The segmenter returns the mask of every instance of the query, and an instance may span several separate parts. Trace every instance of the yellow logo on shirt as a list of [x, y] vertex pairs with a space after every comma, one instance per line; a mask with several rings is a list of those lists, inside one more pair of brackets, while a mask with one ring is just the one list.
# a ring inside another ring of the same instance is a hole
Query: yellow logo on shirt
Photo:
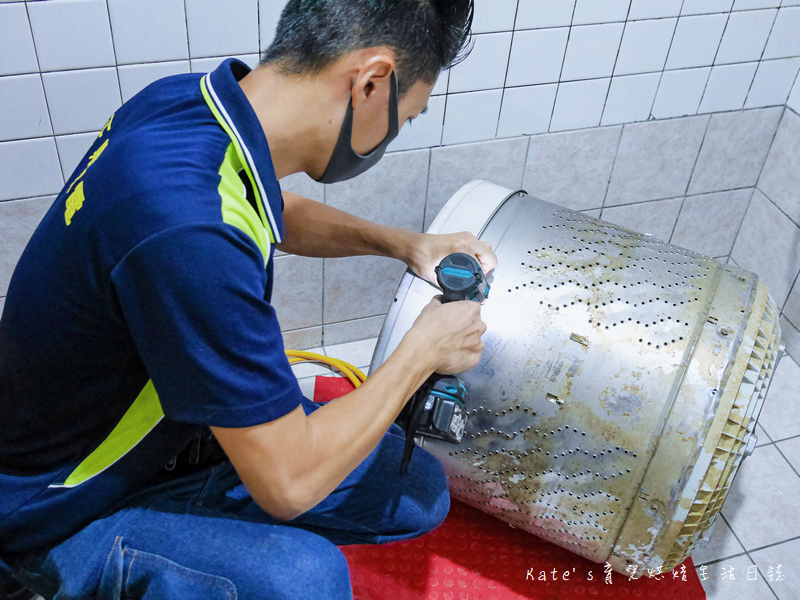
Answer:
[[[85, 199], [83, 191], [83, 177], [87, 171], [108, 146], [109, 141], [107, 138], [100, 147], [90, 155], [88, 163], [86, 167], [70, 186], [67, 191], [70, 195], [67, 199], [66, 205], [65, 218], [66, 225], [69, 226], [74, 215], [82, 206]], [[110, 131], [111, 120], [109, 121], [100, 133], [100, 138], [107, 127]], [[76, 188], [70, 193], [73, 187]]]
[[82, 206], [85, 200], [83, 185], [83, 181], [80, 181], [75, 188], [66, 201], [66, 206], [65, 217], [66, 225], [69, 226], [74, 215]]

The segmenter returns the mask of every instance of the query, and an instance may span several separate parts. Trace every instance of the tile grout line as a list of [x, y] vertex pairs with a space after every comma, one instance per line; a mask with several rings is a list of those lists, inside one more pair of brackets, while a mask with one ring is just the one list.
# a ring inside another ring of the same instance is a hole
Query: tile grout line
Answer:
[[627, 124], [623, 124], [620, 128], [620, 133], [617, 141], [617, 145], [611, 167], [606, 184], [602, 203], [600, 208], [601, 210], [599, 217], [602, 221], [602, 216], [605, 209], [611, 182], [618, 158], [623, 137]]
[[[681, 206], [678, 215], [670, 233], [669, 240], [672, 239], [677, 228], [677, 225], [684, 207], [687, 195], [697, 167], [707, 136], [709, 130], [712, 117], [706, 115], [707, 121], [703, 136], [693, 165], [681, 200]], [[701, 115], [695, 115], [699, 117]]]
[[795, 536], [781, 541], [763, 545], [753, 549], [744, 551], [747, 553], [754, 553], [781, 545], [800, 540], [800, 536]]
[[112, 51], [114, 55], [114, 68], [117, 76], [120, 104], [124, 103], [119, 68], [119, 63], [116, 50], [115, 38], [114, 37], [112, 21], [110, 13], [110, 8], [108, 4], [108, 0], [105, 0], [106, 14], [108, 19], [110, 36], [111, 36], [112, 47]]
[[[628, 77], [669, 72], [685, 71], [716, 66], [735, 66], [796, 59], [800, 58], [800, 54], [780, 58], [760, 60], [748, 60], [716, 65], [706, 65], [690, 67], [681, 67], [669, 69], [665, 68], [615, 75], [617, 77]], [[156, 60], [144, 60], [122, 63], [118, 66], [126, 67], [133, 66], [149, 66], [201, 60], [222, 60], [236, 56], [260, 56], [260, 52], [243, 52], [243, 53], [206, 56], [199, 56], [191, 58], [175, 58]], [[0, 79], [10, 77], [16, 77], [25, 75], [46, 74], [94, 70], [114, 67], [114, 64], [74, 68], [46, 70], [34, 72], [30, 71], [0, 75]], [[438, 93], [430, 97], [440, 97], [446, 94], [466, 94], [481, 91], [494, 91], [502, 88], [496, 87], [487, 87], [455, 92]], [[559, 81], [546, 81], [542, 82], [508, 85], [508, 89], [549, 85], [556, 85]], [[786, 103], [780, 103], [764, 106], [735, 109], [728, 109], [713, 112], [734, 112], [742, 110], [750, 110], [772, 106], [782, 106]], [[566, 81], [570, 83], [574, 82], [593, 81], [601, 79], [608, 79], [609, 75], [596, 77], [585, 77]], [[513, 33], [510, 31], [479, 35], [495, 35], [499, 33]], [[596, 25], [608, 25], [617, 23], [602, 23]], [[579, 25], [580, 28], [594, 25]], [[681, 118], [672, 116], [663, 118]]]
[[[755, 552], [789, 542], [800, 538], [799, 536], [771, 544], [769, 544], [749, 550], [745, 546], [739, 538], [735, 531], [722, 512], [720, 510], [719, 515], [726, 524], [734, 537], [741, 547], [745, 549], [744, 553], [750, 561], [752, 565], [757, 565], [750, 554], [751, 552]], [[772, 588], [766, 580], [764, 580], [771, 592], [772, 592], [776, 599], [781, 600], [777, 594]], [[740, 556], [743, 554], [739, 554], [736, 556]], [[722, 560], [727, 560], [724, 557]]]
[[730, 18], [733, 12], [732, 8], [728, 11], [725, 25], [718, 44], [717, 48], [709, 66], [709, 75], [705, 82], [703, 91], [700, 97], [700, 100], [698, 104], [698, 109], [696, 114], [700, 114], [700, 110], [703, 100], [705, 97], [714, 67], [721, 47], [724, 36], [730, 22]]
[[[769, 583], [765, 577], [764, 581], [769, 589], [774, 595], [776, 600], [781, 600], [778, 595]], [[746, 555], [752, 564], [756, 566], [756, 572], [758, 572], [758, 565], [750, 555], [750, 551], [746, 551]]]
[[757, 67], [749, 86], [743, 103], [743, 109], [746, 104], [749, 97], [759, 69], [763, 60], [764, 53], [765, 53], [776, 22], [777, 21], [777, 17], [780, 11], [780, 5], [777, 10], [768, 34], [767, 39], [757, 62]]
[[766, 153], [757, 177], [756, 182], [754, 187], [757, 189], [768, 159], [772, 151], [778, 131], [785, 118], [787, 106], [788, 105], [784, 104], [784, 110], [777, 122], [776, 127], [769, 144], [769, 147]]
[[501, 96], [500, 109], [498, 113], [498, 118], [494, 138], [497, 139], [499, 134], [499, 129], [506, 88], [508, 74], [510, 66], [512, 52], [513, 48], [514, 36], [516, 32], [516, 23], [519, 10], [519, 0], [517, 0], [511, 34], [511, 38], [506, 66], [502, 91]]
[[424, 233], [426, 229], [425, 223], [426, 223], [428, 205], [430, 189], [431, 170], [432, 160], [432, 148], [427, 148], [428, 153], [427, 174], [426, 180], [425, 201], [423, 207], [422, 223], [421, 228], [421, 233]]
[[444, 145], [444, 135], [446, 123], [447, 108], [449, 96], [450, 96], [449, 89], [450, 69], [448, 69], [447, 74], [447, 82], [446, 89], [444, 95], [444, 103], [442, 121], [442, 125], [441, 132], [439, 137], [439, 141], [436, 147], [440, 147]]
[[632, 6], [632, 2], [628, 1], [628, 9], [625, 20], [623, 23], [623, 29], [620, 38], [619, 44], [612, 69], [609, 78], [609, 84], [606, 93], [598, 125], [602, 127], [603, 118], [607, 105], [611, 87], [614, 79], [614, 74], [621, 50], [621, 48], [624, 38], [625, 32], [627, 28], [628, 20]]
[[520, 179], [520, 183], [519, 188], [524, 191], [524, 185], [530, 151], [533, 135], [527, 135], [527, 142], [524, 161], [522, 167], [522, 171]]
[[755, 190], [757, 190], [778, 210], [792, 223], [796, 226], [800, 228], [800, 223], [795, 222], [794, 218], [793, 218], [783, 210], [783, 208], [776, 203], [771, 197], [766, 194], [756, 186]]
[[[36, 58], [37, 66], [39, 69], [39, 80], [41, 85], [50, 124], [52, 135], [48, 136], [42, 136], [42, 138], [52, 137], [59, 165], [59, 171], [62, 182], [62, 186], [66, 183], [66, 179], [57, 142], [47, 93], [44, 83], [36, 40], [33, 30], [29, 8], [26, 1], [24, 5], [31, 35], [31, 39], [34, 47], [34, 51]], [[27, 140], [36, 138], [24, 138]]]
[[791, 295], [793, 290], [800, 284], [800, 270], [798, 270], [798, 274], [796, 275], [794, 280], [792, 284], [789, 288], [789, 294], [784, 302], [784, 304], [781, 308], [780, 314], [785, 317], [788, 321], [794, 325], [791, 320], [787, 316], [783, 314], [783, 310], [785, 307], [788, 300]]
[[787, 109], [791, 110], [797, 114], [797, 111], [792, 109], [788, 106], [788, 102], [791, 97], [792, 92], [795, 88], [795, 86], [800, 85], [800, 84], [797, 83], [800, 82], [800, 70], [797, 71], [799, 72], [795, 75], [795, 79], [790, 90], [790, 93], [785, 105]]
[[672, 35], [660, 74], [659, 80], [649, 112], [649, 120], [654, 118], [653, 111], [661, 86], [663, 80], [663, 76], [666, 71], [666, 65], [672, 48], [679, 23], [680, 22], [681, 14], [685, 0], [682, 0], [679, 13], [675, 18], [675, 27], [672, 33]]
[[751, 204], [756, 191], [757, 187], [754, 185], [746, 206], [745, 210], [741, 219], [736, 229], [736, 236], [734, 236], [733, 242], [730, 249], [730, 253], [732, 254], [737, 239], [740, 231], [745, 221], [747, 213]]
[[[257, 28], [257, 49], [260, 63], [263, 55], [261, 48], [261, 13], [260, 15], [261, 2], [257, 1], [256, 4], [257, 20], [256, 18]], [[188, 36], [188, 29], [187, 31], [187, 38]]]
[[[800, 478], [800, 473], [788, 459], [783, 453], [778, 445], [778, 442], [773, 442], [777, 451], [799, 478]], [[800, 536], [797, 537], [800, 539]]]
[[[691, 118], [695, 116], [708, 116], [729, 114], [762, 110], [770, 108], [785, 108], [794, 114], [798, 114], [785, 104], [743, 109], [717, 111], [695, 115], [687, 115], [637, 121], [633, 121], [628, 123], [619, 123], [589, 127], [561, 130], [553, 133], [563, 133], [601, 129], [608, 129], [625, 125], [633, 125], [654, 122], [665, 122]], [[0, 143], [11, 142], [16, 142], [41, 139], [54, 136], [50, 135], [44, 135], [42, 136], [34, 136], [23, 138], [13, 138], [0, 142]], [[424, 146], [422, 147], [387, 151], [387, 155], [417, 151], [439, 146]], [[71, 131], [70, 133], [58, 134], [59, 137], [84, 134], [96, 134], [99, 130], [95, 129], [91, 130]], [[484, 142], [493, 140], [478, 140], [480, 141], [462, 142], [447, 144], [447, 146], [460, 146]], [[522, 134], [515, 136], [500, 138], [498, 139], [513, 139], [519, 137], [534, 135], [545, 135], [552, 132], [543, 132], [534, 134]], [[703, 192], [700, 194], [691, 194], [696, 195], [715, 193], [730, 190], [726, 189], [724, 190], [715, 190], [711, 192]], [[607, 79], [607, 77], [598, 78], [583, 80], [575, 80], [575, 82], [584, 81], [596, 81], [600, 79]], [[27, 75], [35, 75], [38, 73], [29, 73], [20, 75], [13, 75], [8, 77], [15, 77]], [[531, 87], [537, 86], [509, 86], [510, 88]], [[495, 91], [500, 88], [495, 89], [477, 90], [475, 91]], [[99, 67], [95, 69], [103, 69], [114, 68], [110, 66], [108, 67]], [[451, 95], [455, 95], [474, 92], [459, 92]], [[554, 83], [538, 84], [536, 85], [557, 85]], [[186, 62], [182, 59], [179, 61], [167, 61], [170, 62]], [[168, 64], [166, 63], [146, 63], [149, 64]], [[747, 189], [744, 187], [740, 188], [730, 188], [733, 189]], [[52, 73], [62, 73], [65, 71], [58, 71]], [[121, 65], [124, 66], [138, 66], [136, 65]], [[436, 97], [444, 97], [444, 95], [440, 95]], [[80, 69], [74, 69], [73, 71], [82, 70]], [[642, 74], [653, 74], [654, 72]], [[225, 58], [223, 57], [212, 57], [215, 58]]]
[[183, 0], [184, 15], [184, 19], [186, 34], [187, 59], [189, 62], [190, 72], [194, 73], [194, 70], [192, 60], [191, 48], [189, 38], [188, 12], [187, 1], [189, 0]]
[[559, 92], [562, 84], [561, 79], [563, 75], [563, 71], [569, 46], [569, 42], [574, 24], [574, 19], [577, 6], [577, 0], [574, 0], [572, 14], [568, 31], [560, 68], [558, 79], [556, 83], [556, 92], [554, 98], [553, 106], [546, 133], [551, 132]]

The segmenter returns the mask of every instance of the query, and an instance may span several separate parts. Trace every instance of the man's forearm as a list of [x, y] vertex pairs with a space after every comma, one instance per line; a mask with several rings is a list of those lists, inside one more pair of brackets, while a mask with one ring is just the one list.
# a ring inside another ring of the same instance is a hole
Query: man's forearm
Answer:
[[293, 193], [288, 192], [284, 194], [284, 240], [277, 246], [281, 251], [302, 256], [323, 257], [338, 257], [368, 255], [386, 256], [406, 261], [421, 234], [406, 230], [377, 224]]
[[308, 510], [323, 500], [362, 462], [377, 445], [408, 399], [434, 370], [433, 362], [422, 355], [420, 345], [404, 339], [396, 351], [361, 387], [320, 408], [306, 418], [301, 407], [276, 421], [249, 428], [235, 429], [211, 428], [253, 497], [262, 508], [277, 518], [289, 520]]

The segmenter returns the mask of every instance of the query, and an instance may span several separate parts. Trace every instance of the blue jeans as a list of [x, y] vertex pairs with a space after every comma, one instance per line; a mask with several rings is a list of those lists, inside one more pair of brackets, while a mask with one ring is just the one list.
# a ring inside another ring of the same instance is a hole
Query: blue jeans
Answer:
[[[438, 527], [449, 511], [449, 496], [441, 463], [422, 449], [416, 448], [407, 474], [398, 473], [405, 437], [394, 424], [375, 450], [322, 503], [288, 523], [275, 520], [256, 505], [228, 461], [142, 491], [128, 499], [120, 510], [96, 521], [61, 544], [41, 552], [29, 554], [13, 565], [18, 580], [46, 598], [113, 600], [139, 598], [148, 600], [287, 599], [346, 599], [352, 596], [347, 562], [337, 545], [382, 543], [413, 538]], [[307, 413], [316, 407], [305, 406]]]

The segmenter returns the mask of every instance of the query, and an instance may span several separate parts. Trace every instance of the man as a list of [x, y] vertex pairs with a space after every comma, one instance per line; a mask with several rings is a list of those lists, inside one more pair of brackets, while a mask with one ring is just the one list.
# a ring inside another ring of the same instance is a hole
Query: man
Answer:
[[[484, 329], [476, 302], [431, 302], [387, 362], [357, 390], [320, 408], [303, 398], [283, 352], [280, 330], [270, 303], [273, 249], [310, 256], [384, 255], [404, 260], [417, 274], [432, 280], [434, 266], [450, 251], [470, 252], [490, 271], [497, 260], [489, 247], [468, 234], [430, 236], [377, 225], [279, 189], [277, 179], [301, 171], [322, 182], [342, 181], [376, 163], [402, 123], [422, 113], [439, 72], [453, 63], [469, 34], [472, 0], [290, 0], [282, 15], [276, 39], [255, 71], [230, 59], [208, 76], [182, 75], [155, 82], [111, 117], [37, 230], [13, 275], [0, 328], [0, 552], [9, 574], [47, 598], [344, 598], [351, 596], [347, 565], [336, 544], [385, 542], [418, 536], [440, 524], [450, 503], [440, 463], [424, 451], [415, 452], [407, 476], [398, 474], [403, 441], [390, 427], [409, 397], [432, 372], [455, 373], [478, 364]], [[207, 426], [225, 455], [202, 452]]]

